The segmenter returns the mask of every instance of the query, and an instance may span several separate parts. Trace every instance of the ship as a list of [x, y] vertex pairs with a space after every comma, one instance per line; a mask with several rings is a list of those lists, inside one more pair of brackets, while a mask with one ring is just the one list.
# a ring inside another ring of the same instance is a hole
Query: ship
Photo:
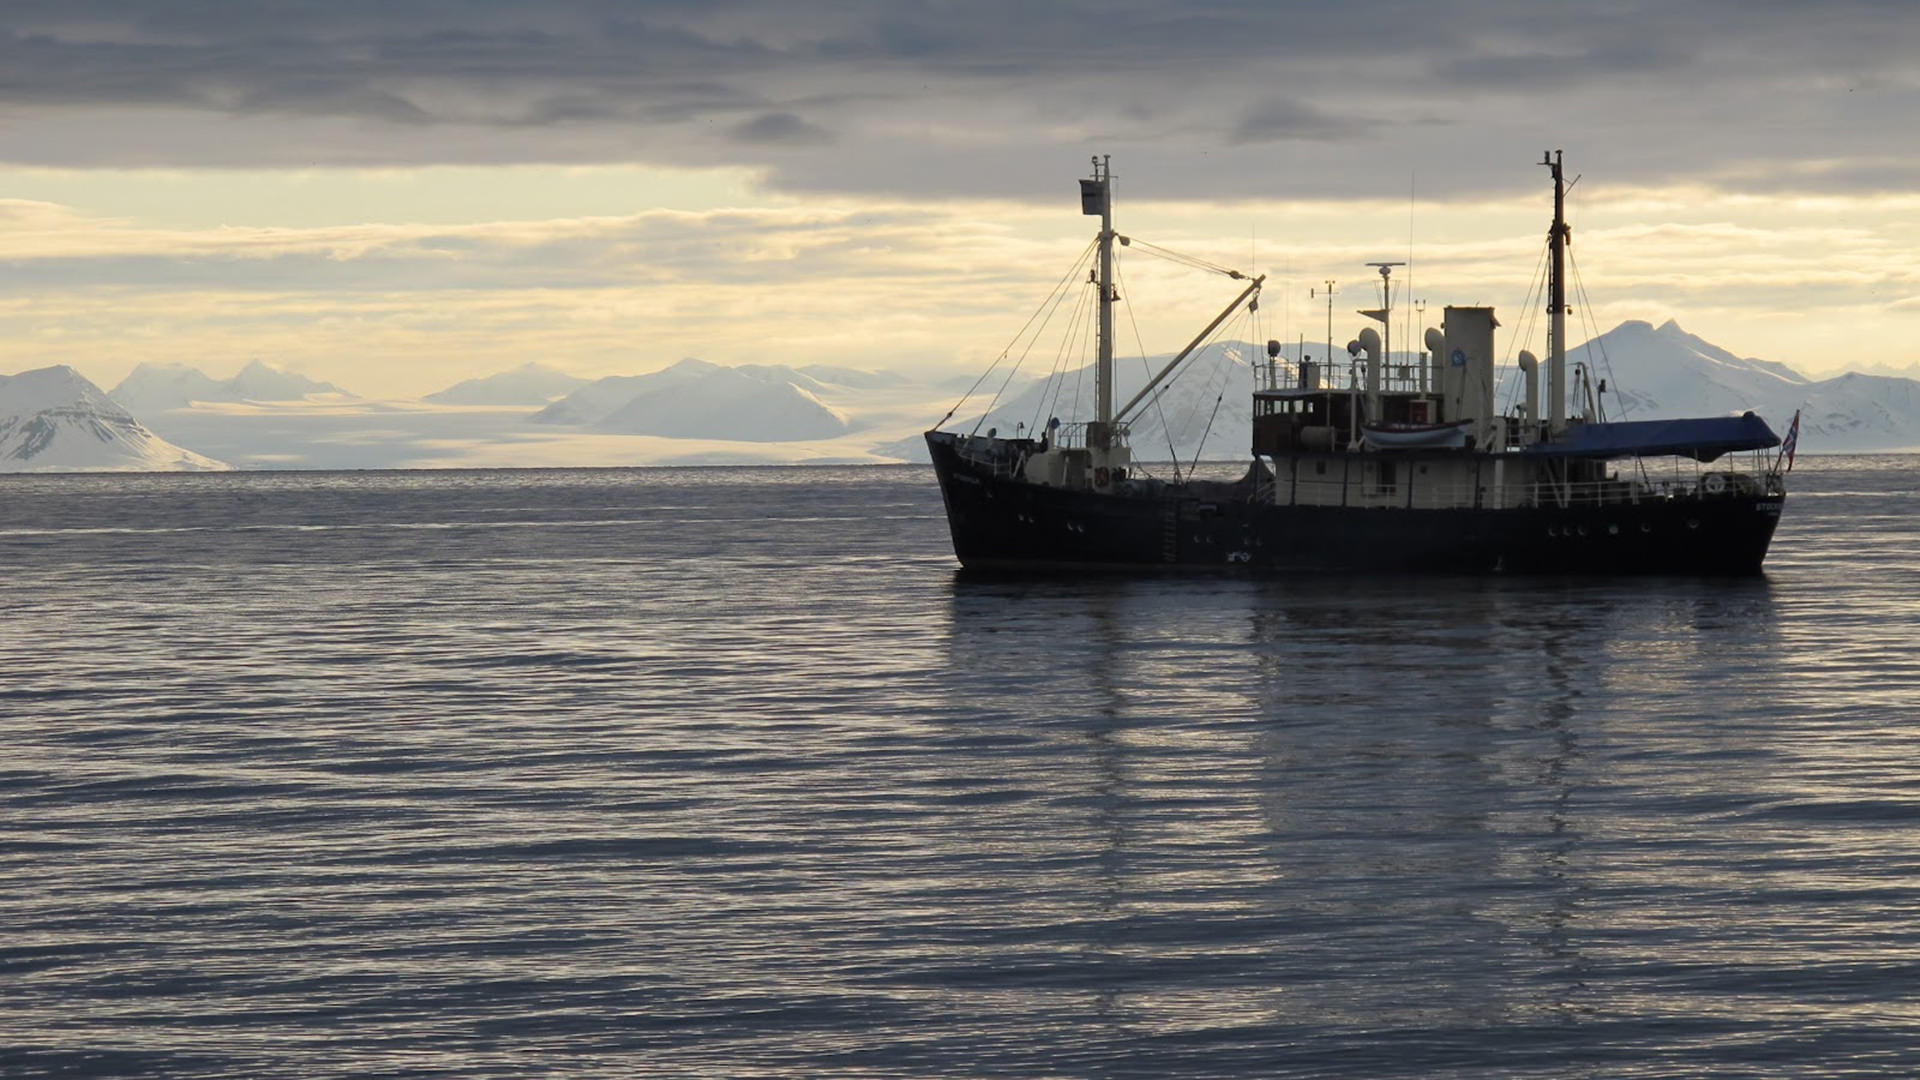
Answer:
[[[1353, 339], [1345, 372], [1330, 363], [1284, 358], [1276, 340], [1251, 365], [1252, 439], [1244, 475], [1209, 479], [1135, 459], [1129, 434], [1143, 406], [1230, 314], [1256, 307], [1265, 278], [1231, 272], [1248, 285], [1192, 344], [1171, 358], [1138, 394], [1116, 407], [1114, 380], [1114, 247], [1139, 243], [1114, 231], [1111, 161], [1094, 157], [1092, 175], [1081, 180], [1082, 212], [1102, 219], [1086, 281], [1097, 293], [1092, 416], [1017, 431], [943, 430], [960, 405], [925, 435], [958, 562], [969, 572], [1163, 571], [1748, 576], [1760, 574], [1782, 512], [1799, 416], [1785, 441], [1757, 414], [1654, 420], [1607, 419], [1588, 367], [1577, 364], [1570, 394], [1566, 336], [1567, 188], [1561, 151], [1544, 155], [1553, 182], [1553, 216], [1547, 235], [1546, 359], [1522, 350], [1510, 368], [1511, 402], [1496, 409], [1495, 312], [1485, 306], [1446, 306], [1439, 325], [1423, 331], [1420, 350], [1394, 354], [1371, 325]], [[1375, 263], [1382, 278], [1383, 308], [1360, 311], [1390, 333], [1391, 263]]]

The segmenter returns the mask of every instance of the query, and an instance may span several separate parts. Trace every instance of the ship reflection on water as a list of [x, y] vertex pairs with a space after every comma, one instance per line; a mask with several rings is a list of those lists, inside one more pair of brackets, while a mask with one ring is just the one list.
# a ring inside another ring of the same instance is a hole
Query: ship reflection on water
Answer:
[[1022, 822], [1030, 862], [998, 882], [1014, 897], [1008, 918], [1038, 917], [1053, 956], [1028, 962], [1044, 971], [1068, 956], [1111, 1024], [1164, 1033], [1220, 1027], [1296, 1033], [1333, 1054], [1394, 1032], [1527, 1028], [1537, 1051], [1546, 1032], [1620, 1015], [1718, 1010], [1698, 989], [1649, 975], [1618, 981], [1669, 947], [1703, 897], [1698, 856], [1728, 841], [1695, 832], [1779, 795], [1768, 742], [1745, 713], [1779, 697], [1772, 587], [1766, 582], [1423, 579], [1417, 583], [1308, 579], [992, 580], [954, 577], [949, 670], [979, 673], [979, 728], [1021, 740]]

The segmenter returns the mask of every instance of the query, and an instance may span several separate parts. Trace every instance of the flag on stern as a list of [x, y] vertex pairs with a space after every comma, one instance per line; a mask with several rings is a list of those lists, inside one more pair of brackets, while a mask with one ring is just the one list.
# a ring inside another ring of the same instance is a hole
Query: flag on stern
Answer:
[[1781, 445], [1781, 451], [1786, 464], [1786, 471], [1791, 471], [1797, 446], [1800, 422], [1800, 411], [1796, 410], [1788, 431]]

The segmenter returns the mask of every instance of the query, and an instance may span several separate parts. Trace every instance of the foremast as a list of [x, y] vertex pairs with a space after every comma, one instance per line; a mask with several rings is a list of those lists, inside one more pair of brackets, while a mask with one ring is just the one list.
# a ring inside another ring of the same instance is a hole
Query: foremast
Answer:
[[1112, 203], [1109, 156], [1093, 157], [1093, 178], [1083, 183], [1083, 210], [1088, 196], [1087, 185], [1092, 185], [1102, 228], [1098, 237], [1098, 287], [1099, 291], [1096, 382], [1097, 408], [1096, 420], [1105, 428], [1113, 422], [1113, 296], [1112, 273], [1114, 231], [1112, 225]]
[[1093, 176], [1081, 180], [1083, 214], [1101, 216], [1101, 227], [1097, 242], [1096, 286], [1099, 292], [1096, 337], [1096, 402], [1095, 421], [1087, 427], [1086, 442], [1094, 467], [1095, 487], [1107, 487], [1116, 470], [1123, 470], [1128, 463], [1123, 432], [1115, 423], [1114, 388], [1113, 309], [1116, 298], [1113, 282], [1113, 244], [1116, 237], [1112, 221], [1112, 199], [1110, 155], [1097, 155], [1092, 158]]

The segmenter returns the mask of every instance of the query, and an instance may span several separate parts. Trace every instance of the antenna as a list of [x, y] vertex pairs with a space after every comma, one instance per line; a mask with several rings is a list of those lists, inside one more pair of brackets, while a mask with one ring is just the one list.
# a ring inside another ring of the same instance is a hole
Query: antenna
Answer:
[[[1406, 277], [1406, 290], [1411, 301], [1413, 298], [1414, 272], [1413, 266], [1414, 254], [1415, 218], [1417, 187], [1417, 173], [1410, 170], [1409, 177], [1408, 242], [1408, 253]], [[1408, 339], [1410, 343], [1419, 342], [1419, 331], [1412, 325], [1413, 313], [1409, 312]], [[1423, 357], [1420, 365], [1421, 377], [1418, 381], [1421, 393], [1425, 393], [1425, 366]], [[1415, 310], [1423, 312], [1423, 305], [1414, 300]]]
[[[1336, 294], [1334, 279], [1326, 279], [1324, 293], [1327, 303], [1327, 331], [1325, 360], [1330, 371], [1333, 357], [1333, 334], [1332, 330], [1333, 314], [1333, 300]], [[1315, 298], [1316, 290], [1310, 288], [1310, 298]]]
[[1385, 332], [1381, 358], [1378, 362], [1383, 366], [1390, 366], [1391, 358], [1391, 311], [1392, 307], [1391, 276], [1392, 268], [1407, 265], [1404, 261], [1367, 262], [1367, 266], [1378, 268], [1382, 281], [1382, 304], [1378, 318], [1382, 324]]
[[1367, 262], [1367, 266], [1378, 268], [1383, 282], [1390, 277], [1391, 268], [1409, 265], [1404, 261]]
[[[1419, 393], [1425, 394], [1429, 392], [1429, 359], [1423, 352], [1417, 364]], [[1424, 330], [1424, 312], [1427, 306], [1427, 302], [1423, 297], [1412, 300], [1412, 305], [1417, 313], [1416, 324], [1420, 330]]]

